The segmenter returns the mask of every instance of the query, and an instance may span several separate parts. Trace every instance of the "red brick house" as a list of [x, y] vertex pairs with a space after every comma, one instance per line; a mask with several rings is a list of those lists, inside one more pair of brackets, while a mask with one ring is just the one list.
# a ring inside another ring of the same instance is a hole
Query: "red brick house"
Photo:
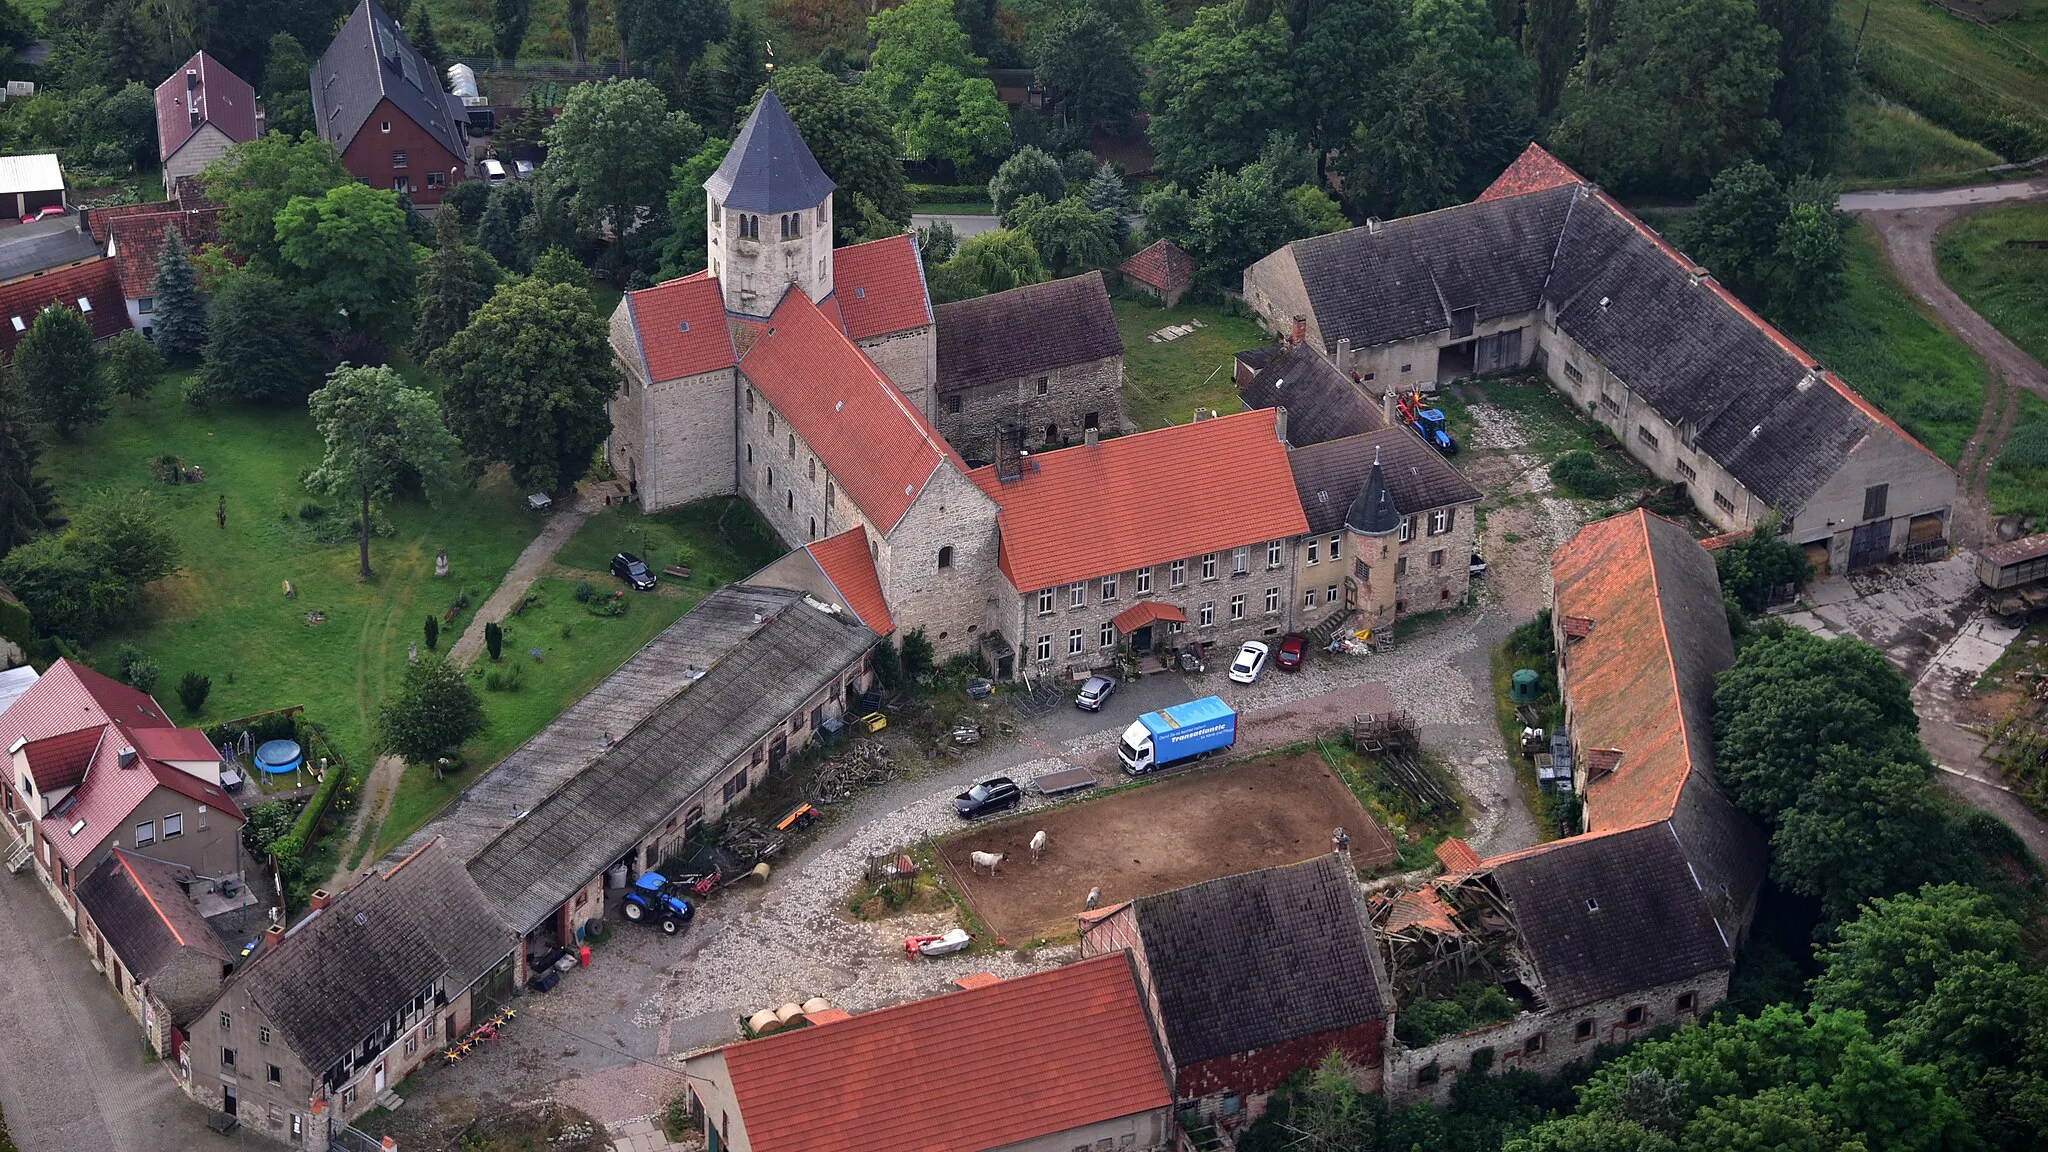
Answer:
[[1271, 1093], [1297, 1071], [1339, 1050], [1362, 1069], [1361, 1088], [1378, 1091], [1393, 1000], [1353, 869], [1347, 858], [1333, 853], [1301, 864], [1222, 877], [1084, 915], [1080, 926], [1083, 956], [1128, 951], [1166, 1047], [1179, 1107], [1227, 1127], [1257, 1118]]
[[409, 196], [421, 208], [437, 205], [450, 186], [468, 175], [469, 161], [465, 135], [467, 119], [458, 98], [449, 95], [432, 66], [405, 38], [397, 22], [373, 0], [361, 0], [310, 74], [312, 107], [320, 136], [334, 146], [345, 169], [367, 184]]

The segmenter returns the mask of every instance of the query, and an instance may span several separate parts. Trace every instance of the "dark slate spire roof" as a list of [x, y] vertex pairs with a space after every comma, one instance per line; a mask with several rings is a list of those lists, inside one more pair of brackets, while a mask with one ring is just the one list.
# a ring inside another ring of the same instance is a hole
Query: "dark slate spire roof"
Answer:
[[1380, 461], [1379, 453], [1376, 447], [1372, 468], [1364, 486], [1348, 511], [1345, 522], [1347, 529], [1369, 536], [1378, 536], [1390, 534], [1397, 530], [1401, 522], [1401, 515], [1394, 503]]
[[728, 208], [761, 213], [779, 213], [819, 207], [832, 195], [836, 185], [821, 169], [771, 87], [767, 90], [746, 122], [720, 166], [703, 185], [712, 196]]

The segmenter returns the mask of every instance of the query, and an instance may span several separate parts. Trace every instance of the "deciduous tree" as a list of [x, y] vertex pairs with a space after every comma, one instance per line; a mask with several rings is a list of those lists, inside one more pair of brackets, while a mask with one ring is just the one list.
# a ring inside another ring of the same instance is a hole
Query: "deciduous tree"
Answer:
[[684, 115], [671, 111], [660, 90], [646, 80], [630, 79], [581, 84], [570, 90], [560, 115], [547, 132], [550, 161], [575, 188], [573, 206], [579, 224], [595, 232], [609, 228], [617, 235], [632, 227], [639, 209], [663, 204], [676, 161], [702, 144], [702, 131]]
[[428, 657], [406, 664], [395, 696], [381, 710], [378, 721], [378, 737], [381, 750], [416, 765], [431, 765], [486, 729], [487, 719], [479, 697], [459, 668], [439, 658]]
[[949, 67], [961, 75], [985, 76], [986, 60], [975, 55], [955, 16], [953, 0], [907, 0], [902, 4], [870, 16], [867, 27], [874, 45], [863, 87], [870, 88], [902, 116], [910, 111], [917, 88], [934, 68]]
[[309, 397], [308, 404], [325, 446], [324, 458], [306, 478], [308, 488], [330, 496], [352, 498], [358, 502], [359, 573], [366, 581], [372, 575], [369, 557], [372, 502], [389, 498], [400, 485], [415, 478], [430, 499], [438, 498], [452, 479], [456, 444], [431, 393], [408, 384], [393, 368], [340, 366], [329, 375], [327, 383]]
[[317, 197], [295, 196], [277, 213], [276, 224], [280, 266], [295, 295], [301, 314], [330, 333], [361, 332], [388, 341], [403, 335], [411, 323], [419, 265], [403, 210], [393, 192], [350, 181]]
[[1092, 268], [1104, 268], [1115, 264], [1121, 254], [1116, 216], [1108, 210], [1091, 210], [1082, 199], [1073, 196], [1049, 205], [1034, 194], [1014, 206], [1009, 216], [1012, 226], [1026, 233], [1047, 269], [1060, 276], [1073, 275]]
[[500, 288], [469, 325], [428, 362], [446, 381], [447, 421], [475, 464], [502, 460], [522, 490], [563, 490], [584, 475], [611, 429], [607, 405], [621, 381], [611, 355], [605, 319], [597, 313], [585, 289], [530, 278]]
[[860, 217], [853, 198], [864, 195], [874, 206], [875, 210], [899, 232], [909, 224], [910, 205], [892, 131], [893, 115], [866, 84], [850, 86], [814, 67], [798, 66], [776, 70], [774, 89], [823, 171], [836, 182], [833, 213], [835, 236], [842, 244], [851, 240]]
[[15, 349], [11, 368], [38, 417], [54, 426], [61, 438], [68, 438], [76, 428], [99, 423], [106, 415], [107, 386], [99, 352], [94, 346], [90, 326], [82, 314], [71, 308], [52, 304], [39, 312]]
[[705, 182], [717, 169], [731, 144], [724, 139], [712, 138], [706, 140], [692, 156], [672, 168], [667, 210], [673, 227], [663, 245], [657, 281], [666, 280], [702, 270], [707, 264], [707, 228]]
[[1757, 310], [1777, 320], [1809, 318], [1841, 297], [1845, 289], [1844, 220], [1835, 209], [1833, 188], [1804, 180], [1787, 190], [1763, 164], [1750, 161], [1720, 172], [1676, 233], [1680, 245]]
[[294, 138], [274, 133], [232, 146], [200, 175], [208, 198], [222, 205], [220, 228], [222, 237], [236, 254], [275, 270], [279, 254], [276, 220], [281, 210], [295, 197], [315, 198], [355, 180], [341, 165], [333, 146], [310, 135]]
[[933, 270], [931, 293], [935, 302], [947, 302], [1002, 291], [1047, 280], [1046, 269], [1029, 236], [1019, 230], [997, 229], [982, 233], [961, 242], [957, 254]]
[[1052, 97], [1056, 111], [1067, 122], [1085, 131], [1097, 126], [1117, 134], [1129, 130], [1132, 115], [1140, 105], [1143, 76], [1131, 47], [1136, 41], [1097, 8], [1085, 7], [1068, 10], [1041, 33], [1035, 46], [1036, 77]]
[[1824, 174], [1848, 134], [1847, 107], [1853, 86], [1850, 76], [1850, 46], [1835, 5], [1827, 0], [1760, 0], [1757, 11], [1763, 24], [1778, 33], [1777, 79], [1771, 92], [1767, 115], [1778, 125], [1779, 134], [1763, 152], [1781, 178]]
[[1290, 30], [1279, 14], [1239, 28], [1233, 6], [1219, 5], [1199, 9], [1186, 29], [1166, 33], [1152, 44], [1148, 53], [1151, 75], [1145, 94], [1152, 116], [1148, 130], [1162, 175], [1184, 185], [1195, 185], [1211, 170], [1233, 171], [1255, 160], [1268, 132], [1288, 127], [1300, 118], [1300, 94], [1284, 78], [1289, 75]]
[[105, 354], [106, 374], [113, 391], [132, 400], [145, 400], [161, 380], [165, 367], [164, 359], [150, 339], [138, 331], [126, 330], [115, 335], [108, 343]]
[[985, 165], [1008, 152], [1011, 136], [1008, 115], [991, 81], [984, 75], [967, 76], [947, 64], [930, 69], [921, 79], [901, 120], [906, 150], [912, 159], [944, 158], [961, 170], [987, 170]]
[[1060, 163], [1055, 158], [1036, 147], [1027, 145], [1003, 161], [989, 182], [988, 191], [997, 216], [1007, 217], [1012, 207], [1027, 196], [1036, 195], [1048, 202], [1056, 202], [1066, 196], [1066, 182]]

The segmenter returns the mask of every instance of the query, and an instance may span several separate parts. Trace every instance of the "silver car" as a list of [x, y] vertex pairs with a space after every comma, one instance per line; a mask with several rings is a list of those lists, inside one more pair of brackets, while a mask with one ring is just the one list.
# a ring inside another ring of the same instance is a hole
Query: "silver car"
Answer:
[[1116, 682], [1108, 677], [1098, 675], [1087, 678], [1075, 698], [1075, 703], [1078, 708], [1090, 711], [1099, 711], [1103, 704], [1116, 690]]

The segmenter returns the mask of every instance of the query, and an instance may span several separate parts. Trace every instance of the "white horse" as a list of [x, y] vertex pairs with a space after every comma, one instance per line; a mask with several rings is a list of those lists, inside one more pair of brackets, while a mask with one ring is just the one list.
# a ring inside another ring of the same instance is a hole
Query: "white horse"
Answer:
[[991, 877], [995, 876], [998, 865], [1007, 859], [1007, 853], [992, 853], [973, 850], [970, 854], [970, 871], [984, 867], [988, 869]]
[[1041, 829], [1036, 832], [1030, 840], [1028, 845], [1034, 865], [1037, 864], [1047, 844], [1048, 837], [1046, 831]]

